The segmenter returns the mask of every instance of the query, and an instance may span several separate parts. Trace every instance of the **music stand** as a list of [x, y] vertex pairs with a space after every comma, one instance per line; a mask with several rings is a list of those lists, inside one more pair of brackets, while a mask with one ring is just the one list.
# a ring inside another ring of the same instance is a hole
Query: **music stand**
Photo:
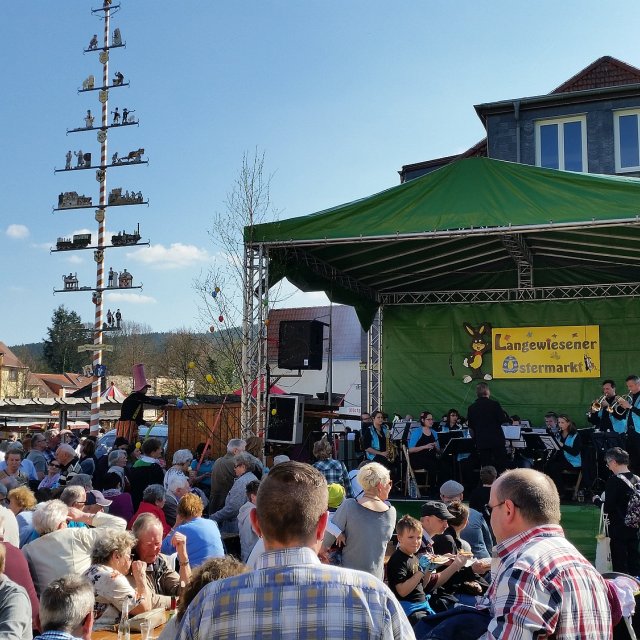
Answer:
[[452, 440], [459, 439], [463, 439], [463, 434], [462, 430], [451, 431], [442, 433], [438, 433], [438, 442], [440, 447], [441, 455], [448, 455], [452, 452], [448, 449], [448, 453], [445, 453], [449, 444]]
[[528, 448], [533, 450], [551, 452], [560, 450], [560, 447], [553, 436], [549, 435], [533, 433], [522, 433], [522, 437], [524, 438]]
[[470, 438], [465, 438], [458, 436], [454, 436], [447, 444], [442, 452], [445, 455], [453, 455], [453, 463], [454, 475], [456, 475], [456, 470], [459, 481], [462, 483], [462, 478], [458, 456], [462, 454], [473, 454], [476, 450], [476, 446], [474, 440]]

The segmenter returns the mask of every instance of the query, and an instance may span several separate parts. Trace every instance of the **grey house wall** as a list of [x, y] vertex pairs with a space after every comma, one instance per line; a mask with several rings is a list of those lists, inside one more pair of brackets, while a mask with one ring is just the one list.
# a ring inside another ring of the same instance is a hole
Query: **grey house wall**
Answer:
[[[517, 128], [520, 127], [520, 163], [535, 165], [536, 150], [535, 143], [535, 121], [545, 119], [582, 115], [586, 115], [588, 173], [615, 174], [614, 125], [614, 111], [621, 109], [640, 108], [640, 100], [636, 97], [622, 98], [596, 102], [520, 109], [519, 122], [516, 122], [515, 112], [488, 115], [486, 122], [488, 145], [488, 156], [491, 158], [517, 162]], [[640, 174], [625, 171], [624, 176], [636, 176]]]

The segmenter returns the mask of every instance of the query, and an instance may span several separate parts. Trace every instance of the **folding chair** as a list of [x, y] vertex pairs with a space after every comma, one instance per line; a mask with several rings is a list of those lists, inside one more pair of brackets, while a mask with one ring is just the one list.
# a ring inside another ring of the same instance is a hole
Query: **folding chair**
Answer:
[[[427, 469], [413, 469], [411, 463], [407, 447], [403, 443], [402, 450], [406, 463], [405, 495], [414, 498], [422, 498], [422, 492], [426, 493], [429, 488], [429, 474]], [[419, 477], [421, 481], [417, 481]]]

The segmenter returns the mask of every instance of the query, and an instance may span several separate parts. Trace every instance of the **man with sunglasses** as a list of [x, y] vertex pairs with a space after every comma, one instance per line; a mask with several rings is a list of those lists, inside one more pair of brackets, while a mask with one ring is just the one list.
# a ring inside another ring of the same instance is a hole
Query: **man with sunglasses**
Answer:
[[497, 541], [496, 551], [498, 564], [493, 571], [493, 580], [480, 606], [491, 613], [487, 632], [480, 637], [487, 640], [519, 638], [552, 637], [556, 640], [574, 640], [578, 638], [596, 638], [606, 640], [612, 637], [611, 614], [604, 580], [591, 564], [567, 541], [560, 525], [560, 501], [556, 487], [549, 477], [533, 469], [516, 469], [503, 474], [493, 483], [487, 509], [491, 515], [491, 525]]

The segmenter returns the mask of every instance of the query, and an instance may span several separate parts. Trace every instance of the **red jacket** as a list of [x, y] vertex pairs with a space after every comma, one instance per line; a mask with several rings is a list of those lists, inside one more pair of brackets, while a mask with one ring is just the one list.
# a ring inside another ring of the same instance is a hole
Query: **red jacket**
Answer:
[[139, 505], [138, 509], [129, 522], [127, 528], [132, 529], [133, 524], [139, 515], [143, 513], [150, 513], [156, 516], [161, 521], [163, 528], [163, 537], [167, 535], [171, 529], [166, 520], [165, 515], [162, 509], [154, 504], [143, 501]]

